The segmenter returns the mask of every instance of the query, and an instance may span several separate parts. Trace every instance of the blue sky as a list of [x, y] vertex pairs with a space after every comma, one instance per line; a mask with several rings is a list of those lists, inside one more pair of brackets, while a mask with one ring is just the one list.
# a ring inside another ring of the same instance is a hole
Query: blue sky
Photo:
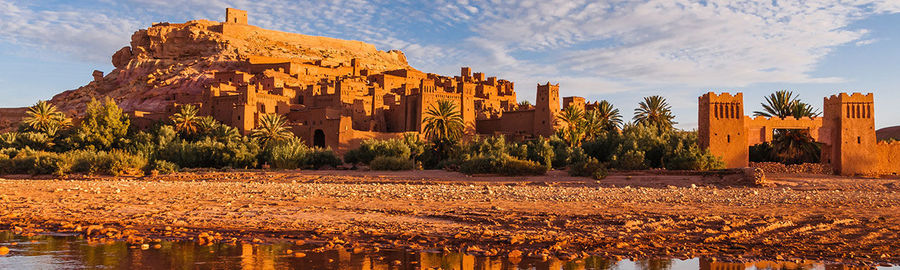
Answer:
[[515, 82], [520, 99], [533, 100], [537, 82], [559, 82], [563, 96], [578, 95], [593, 100], [608, 99], [629, 117], [642, 96], [661, 94], [670, 100], [681, 128], [696, 128], [697, 96], [709, 91], [744, 92], [746, 112], [757, 110], [765, 95], [781, 88], [796, 91], [806, 101], [821, 109], [823, 97], [840, 92], [875, 92], [877, 127], [900, 125], [900, 70], [900, 0], [741, 1], [633, 0], [595, 1], [530, 0], [476, 1], [458, 0], [418, 1], [408, 0], [260, 1], [190, 0], [178, 1], [130, 0], [71, 1], [20, 1], [0, 0], [0, 107], [25, 106], [89, 82], [93, 70], [111, 71], [110, 56], [118, 49], [127, 45], [133, 32], [159, 21], [180, 22], [195, 19], [224, 20], [224, 8], [232, 7], [249, 10], [251, 24], [282, 31], [366, 41], [383, 50], [398, 49], [404, 51], [412, 66], [427, 72], [456, 76], [461, 65]]

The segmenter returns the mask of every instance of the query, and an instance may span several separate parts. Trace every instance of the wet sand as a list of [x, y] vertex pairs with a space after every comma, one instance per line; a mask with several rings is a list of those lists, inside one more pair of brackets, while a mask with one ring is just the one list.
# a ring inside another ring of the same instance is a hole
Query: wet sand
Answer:
[[405, 248], [417, 250], [460, 250], [477, 255], [572, 259], [590, 255], [631, 258], [667, 257], [672, 258], [714, 257], [724, 260], [815, 260], [858, 263], [900, 263], [900, 179], [859, 179], [820, 175], [768, 175], [772, 187], [750, 187], [731, 184], [722, 177], [637, 172], [617, 173], [601, 181], [566, 176], [564, 172], [554, 171], [543, 177], [468, 177], [457, 173], [440, 171], [385, 172], [338, 171], [192, 172], [141, 178], [116, 178], [26, 179], [12, 175], [0, 181], [0, 228], [26, 234], [57, 232], [81, 233], [96, 239], [120, 239], [137, 246], [160, 239], [187, 239], [205, 243], [302, 241], [323, 250], [335, 249], [366, 250]]

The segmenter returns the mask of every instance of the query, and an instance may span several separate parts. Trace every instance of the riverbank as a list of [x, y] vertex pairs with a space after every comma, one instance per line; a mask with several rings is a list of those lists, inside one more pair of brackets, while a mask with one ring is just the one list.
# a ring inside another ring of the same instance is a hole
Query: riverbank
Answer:
[[370, 250], [402, 247], [420, 250], [461, 250], [478, 255], [573, 258], [593, 255], [634, 258], [662, 257], [683, 258], [709, 256], [727, 260], [816, 260], [859, 263], [900, 263], [900, 179], [858, 179], [819, 175], [768, 175], [771, 187], [730, 186], [721, 175], [702, 176], [686, 174], [620, 173], [603, 180], [568, 177], [562, 171], [539, 177], [467, 177], [456, 173], [440, 171], [378, 172], [346, 171], [293, 171], [271, 172], [253, 171], [249, 172], [196, 172], [138, 178], [0, 179], [0, 227], [21, 233], [66, 232], [82, 233], [97, 239], [122, 239], [137, 247], [162, 239], [187, 239], [205, 243], [299, 241], [323, 249], [349, 249]]

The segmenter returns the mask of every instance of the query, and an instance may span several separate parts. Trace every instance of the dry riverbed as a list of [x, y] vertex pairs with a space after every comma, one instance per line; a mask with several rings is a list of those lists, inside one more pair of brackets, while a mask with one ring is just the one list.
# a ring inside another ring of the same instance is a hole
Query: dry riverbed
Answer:
[[341, 248], [359, 251], [392, 248], [408, 248], [420, 250], [457, 250], [489, 256], [578, 258], [589, 254], [614, 257], [666, 257], [681, 258], [709, 256], [727, 260], [814, 260], [861, 263], [900, 263], [900, 180], [848, 178], [820, 175], [768, 175], [772, 185], [765, 187], [734, 186], [721, 176], [661, 175], [645, 172], [619, 173], [601, 181], [570, 177], [556, 170], [544, 177], [470, 177], [445, 171], [382, 172], [341, 171], [193, 172], [140, 178], [0, 179], [0, 228], [24, 234], [56, 232], [85, 234], [93, 239], [126, 240], [138, 247], [163, 239], [186, 239], [206, 243], [296, 241], [319, 250]]

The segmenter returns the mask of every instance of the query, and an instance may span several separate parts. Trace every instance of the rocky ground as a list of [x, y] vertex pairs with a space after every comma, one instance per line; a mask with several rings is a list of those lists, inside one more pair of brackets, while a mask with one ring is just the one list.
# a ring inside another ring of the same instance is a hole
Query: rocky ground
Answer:
[[557, 170], [544, 177], [467, 177], [457, 173], [438, 171], [392, 172], [331, 171], [251, 172], [193, 172], [138, 178], [0, 179], [0, 227], [26, 234], [52, 232], [77, 232], [96, 238], [122, 239], [139, 246], [159, 238], [189, 239], [202, 242], [302, 241], [321, 249], [367, 249], [403, 247], [415, 249], [461, 249], [467, 252], [486, 255], [574, 258], [590, 254], [641, 258], [710, 256], [728, 260], [774, 259], [779, 260], [811, 259], [840, 262], [900, 264], [900, 179], [859, 179], [820, 175], [769, 175], [770, 187], [753, 187], [728, 184], [723, 175], [660, 174], [649, 172], [617, 173], [602, 181], [569, 177]]

